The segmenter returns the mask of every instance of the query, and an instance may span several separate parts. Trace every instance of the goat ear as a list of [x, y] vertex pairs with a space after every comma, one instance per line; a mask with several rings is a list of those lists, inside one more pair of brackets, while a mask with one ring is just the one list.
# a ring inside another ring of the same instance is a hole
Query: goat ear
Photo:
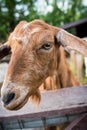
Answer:
[[6, 43], [0, 46], [0, 59], [1, 59], [11, 53], [11, 49], [10, 46]]
[[65, 48], [65, 50], [69, 52], [70, 50], [74, 50], [78, 52], [79, 52], [85, 56], [87, 56], [87, 42], [69, 33], [62, 29], [60, 29], [56, 35], [57, 41], [59, 43]]

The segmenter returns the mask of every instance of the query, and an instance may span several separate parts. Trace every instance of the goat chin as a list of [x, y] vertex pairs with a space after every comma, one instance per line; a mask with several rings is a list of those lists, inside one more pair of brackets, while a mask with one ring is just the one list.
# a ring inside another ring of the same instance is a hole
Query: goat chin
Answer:
[[40, 91], [38, 90], [34, 93], [36, 94], [31, 95], [29, 98], [30, 101], [37, 105], [39, 105], [41, 98]]

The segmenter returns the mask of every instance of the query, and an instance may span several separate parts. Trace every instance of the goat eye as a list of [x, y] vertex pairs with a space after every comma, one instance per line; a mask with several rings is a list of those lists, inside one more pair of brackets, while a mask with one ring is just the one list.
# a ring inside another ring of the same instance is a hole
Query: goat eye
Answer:
[[51, 44], [49, 43], [42, 45], [42, 47], [41, 48], [45, 50], [49, 50], [51, 48]]

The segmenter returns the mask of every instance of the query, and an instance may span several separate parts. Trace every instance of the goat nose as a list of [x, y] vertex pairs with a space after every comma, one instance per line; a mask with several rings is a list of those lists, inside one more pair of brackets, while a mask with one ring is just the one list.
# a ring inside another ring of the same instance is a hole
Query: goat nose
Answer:
[[5, 97], [2, 98], [2, 102], [3, 101], [5, 105], [7, 105], [14, 99], [15, 95], [15, 93], [9, 93], [3, 96]]

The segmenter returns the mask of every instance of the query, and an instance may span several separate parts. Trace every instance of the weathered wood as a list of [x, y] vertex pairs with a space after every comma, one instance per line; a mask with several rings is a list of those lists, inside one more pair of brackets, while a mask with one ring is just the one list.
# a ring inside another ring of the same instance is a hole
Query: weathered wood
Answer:
[[76, 129], [81, 130], [87, 130], [87, 114], [85, 114], [83, 115], [72, 122], [65, 130], [78, 130]]
[[0, 63], [0, 88], [2, 83], [3, 83], [6, 71], [8, 67], [8, 64], [6, 63]]
[[73, 34], [81, 38], [86, 37], [87, 37], [87, 18], [85, 18], [68, 24], [63, 25], [62, 28], [66, 30], [70, 29], [74, 29], [75, 31], [74, 30], [75, 33]]
[[11, 50], [10, 46], [8, 46], [4, 44], [5, 45], [0, 46], [0, 59], [1, 59], [6, 56], [12, 53], [9, 51]]
[[65, 29], [73, 28], [81, 25], [87, 23], [87, 18], [85, 18], [80, 20], [67, 24], [63, 25], [62, 28]]
[[[4, 109], [0, 103], [0, 126], [4, 127], [4, 130], [12, 130], [21, 128], [25, 129], [23, 128], [41, 127], [45, 125], [58, 125], [66, 122], [70, 122], [83, 114], [87, 112], [87, 86], [83, 86], [85, 87], [76, 87], [66, 88], [59, 90], [44, 92], [41, 95], [42, 98], [41, 101], [40, 105], [37, 107], [33, 104], [30, 102], [29, 102], [21, 109], [17, 111], [9, 111]], [[0, 130], [2, 130], [1, 128]]]
[[5, 56], [4, 58], [0, 59], [0, 63], [9, 63], [11, 55], [7, 55], [9, 56]]
[[[8, 63], [10, 59], [11, 55], [6, 55], [3, 59], [2, 57], [4, 56], [1, 56], [5, 54], [0, 54], [1, 59], [0, 57], [0, 63], [7, 62]], [[0, 46], [4, 44], [0, 43]], [[6, 52], [5, 51], [5, 53], [6, 53]]]

